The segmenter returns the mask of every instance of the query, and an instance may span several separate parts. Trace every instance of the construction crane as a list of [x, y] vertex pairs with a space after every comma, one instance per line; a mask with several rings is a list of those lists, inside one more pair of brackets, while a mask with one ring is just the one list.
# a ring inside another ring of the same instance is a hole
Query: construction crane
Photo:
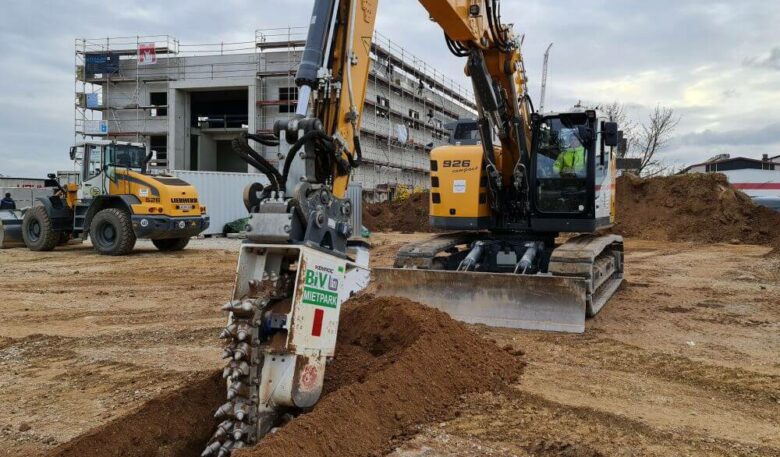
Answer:
[[550, 51], [554, 43], [550, 43], [544, 54], [543, 71], [541, 86], [541, 90], [539, 110], [540, 112], [544, 112], [544, 108], [545, 104], [548, 74], [549, 59]]
[[[477, 130], [480, 141], [443, 146], [431, 152], [431, 223], [439, 229], [464, 230], [404, 248], [397, 257], [395, 269], [373, 270], [381, 294], [411, 296], [464, 320], [510, 326], [581, 331], [586, 312], [594, 315], [622, 280], [622, 238], [593, 234], [611, 224], [614, 217], [612, 148], [617, 143], [617, 126], [586, 110], [540, 116], [535, 113], [528, 92], [519, 41], [502, 21], [498, 0], [419, 0], [429, 16], [443, 29], [446, 46], [454, 55], [466, 58], [466, 71], [473, 83], [479, 116], [463, 129], [469, 139]], [[269, 178], [270, 185], [253, 184], [246, 189], [243, 201], [250, 212], [247, 239], [241, 246], [234, 290], [224, 310], [229, 313], [228, 324], [220, 336], [226, 341], [224, 377], [227, 381], [227, 402], [214, 414], [221, 422], [202, 455], [224, 457], [236, 449], [254, 444], [286, 416], [314, 407], [322, 391], [327, 359], [334, 355], [341, 303], [369, 283], [367, 246], [352, 239], [352, 202], [345, 196], [352, 171], [361, 165], [360, 126], [370, 68], [370, 51], [379, 0], [315, 0], [306, 45], [296, 77], [299, 94], [295, 118], [275, 123], [272, 135], [245, 134], [233, 142], [233, 151]], [[251, 141], [276, 148], [284, 166], [280, 170], [253, 149]], [[587, 232], [561, 245], [555, 244], [559, 232]]]

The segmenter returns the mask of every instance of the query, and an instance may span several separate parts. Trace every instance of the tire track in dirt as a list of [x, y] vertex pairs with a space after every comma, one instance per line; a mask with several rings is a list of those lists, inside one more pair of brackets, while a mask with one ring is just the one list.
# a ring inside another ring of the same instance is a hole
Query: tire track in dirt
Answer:
[[773, 457], [780, 456], [780, 449], [770, 446], [756, 445], [705, 435], [683, 427], [676, 429], [661, 429], [628, 417], [587, 407], [569, 405], [556, 402], [539, 395], [522, 391], [521, 387], [512, 393], [501, 395], [481, 394], [468, 397], [464, 403], [460, 417], [447, 424], [445, 428], [447, 433], [474, 438], [486, 443], [497, 443], [512, 451], [523, 450], [528, 455], [550, 457], [574, 457], [653, 456], [686, 455], [705, 456]]
[[571, 365], [632, 373], [638, 373], [716, 393], [724, 394], [736, 399], [765, 407], [776, 414], [780, 412], [780, 376], [758, 373], [743, 369], [709, 364], [682, 356], [667, 353], [651, 351], [610, 338], [602, 338], [592, 332], [576, 338], [540, 334], [537, 339], [540, 343], [546, 342], [567, 348], [571, 356], [563, 355]]

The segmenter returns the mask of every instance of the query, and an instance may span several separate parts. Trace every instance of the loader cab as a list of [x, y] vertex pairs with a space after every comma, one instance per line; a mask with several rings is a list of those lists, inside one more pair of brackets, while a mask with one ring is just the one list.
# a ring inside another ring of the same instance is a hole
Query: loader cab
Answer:
[[116, 183], [117, 170], [124, 169], [144, 173], [148, 159], [145, 146], [140, 143], [136, 143], [109, 141], [93, 141], [79, 143], [71, 149], [71, 157], [80, 167], [83, 198], [92, 198], [109, 193], [111, 181]]
[[531, 227], [538, 231], [591, 233], [610, 226], [614, 221], [614, 149], [617, 145], [617, 125], [602, 118], [593, 109], [563, 113], [534, 116], [534, 152], [532, 156], [531, 179], [533, 183], [531, 201]]

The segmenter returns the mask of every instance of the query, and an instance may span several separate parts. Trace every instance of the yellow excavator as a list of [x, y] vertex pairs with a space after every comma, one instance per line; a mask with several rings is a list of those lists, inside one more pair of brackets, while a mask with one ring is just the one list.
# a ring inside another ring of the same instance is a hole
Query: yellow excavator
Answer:
[[[321, 394], [327, 360], [334, 355], [341, 303], [367, 286], [371, 273], [380, 294], [406, 296], [441, 309], [462, 320], [509, 327], [582, 332], [586, 315], [594, 315], [622, 283], [623, 243], [619, 236], [599, 234], [614, 222], [615, 153], [618, 140], [618, 126], [591, 110], [578, 109], [563, 113], [535, 113], [528, 92], [519, 41], [501, 20], [499, 0], [419, 0], [429, 16], [443, 29], [448, 50], [467, 61], [466, 72], [473, 82], [478, 111], [476, 120], [459, 122], [450, 144], [431, 152], [431, 222], [435, 227], [453, 231], [401, 249], [394, 268], [369, 271], [367, 246], [352, 237], [352, 204], [346, 194], [350, 173], [361, 164], [360, 125], [371, 61], [370, 52], [379, 0], [315, 0], [306, 45], [296, 77], [299, 93], [296, 117], [275, 124], [273, 134], [246, 134], [232, 142], [235, 153], [268, 177], [269, 185], [249, 185], [243, 199], [250, 213], [246, 240], [241, 246], [236, 280], [230, 301], [223, 306], [229, 321], [219, 337], [225, 340], [227, 400], [214, 414], [221, 421], [201, 456], [226, 457], [235, 449], [253, 445], [285, 418], [315, 406]], [[250, 141], [276, 148], [284, 166], [279, 170], [254, 149]], [[576, 234], [564, 240], [560, 234]]]

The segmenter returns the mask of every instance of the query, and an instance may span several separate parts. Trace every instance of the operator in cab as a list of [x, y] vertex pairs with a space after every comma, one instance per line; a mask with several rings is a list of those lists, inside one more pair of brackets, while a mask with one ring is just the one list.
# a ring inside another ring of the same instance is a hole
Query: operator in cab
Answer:
[[572, 130], [562, 131], [560, 137], [560, 152], [553, 166], [554, 172], [562, 176], [571, 176], [584, 177], [586, 173], [585, 154], [585, 148]]
[[6, 193], [4, 198], [0, 201], [0, 209], [12, 210], [16, 210], [16, 205], [10, 193]]

